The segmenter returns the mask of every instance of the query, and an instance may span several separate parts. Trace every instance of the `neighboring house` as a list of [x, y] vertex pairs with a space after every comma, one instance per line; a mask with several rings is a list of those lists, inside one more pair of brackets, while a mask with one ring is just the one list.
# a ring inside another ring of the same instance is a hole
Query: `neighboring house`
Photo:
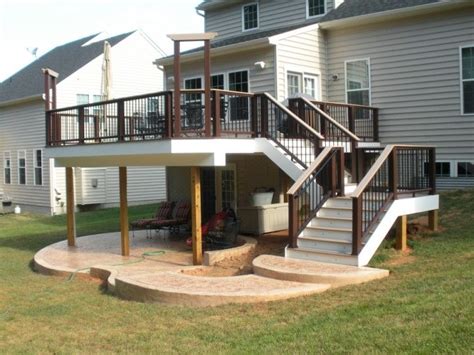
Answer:
[[[49, 68], [58, 73], [57, 86], [57, 107], [62, 107], [101, 101], [101, 86], [104, 40], [111, 44], [112, 90], [114, 98], [152, 92], [162, 91], [162, 72], [151, 63], [160, 53], [159, 49], [143, 32], [135, 31], [108, 38], [104, 38], [99, 35], [92, 35], [55, 48], [0, 84], [0, 164], [1, 168], [0, 191], [5, 199], [11, 199], [14, 205], [19, 205], [25, 210], [52, 214], [64, 212], [66, 199], [64, 168], [55, 168], [54, 159], [47, 159], [44, 149], [46, 142], [44, 83], [42, 68]], [[94, 167], [75, 170], [76, 186], [76, 203], [81, 208], [89, 208], [93, 206], [113, 206], [118, 204], [118, 168]], [[128, 196], [130, 203], [149, 203], [166, 199], [166, 178], [165, 169], [161, 167], [151, 168], [135, 167], [129, 171], [130, 186]], [[92, 108], [85, 124], [97, 113]]]
[[[254, 92], [269, 92], [281, 101], [301, 93], [320, 100], [375, 106], [379, 108], [379, 134], [381, 143], [430, 144], [436, 146], [438, 184], [440, 188], [474, 187], [474, 1], [426, 0], [348, 0], [344, 1], [318, 0], [261, 1], [205, 1], [196, 8], [204, 13], [206, 32], [218, 32], [218, 37], [212, 41], [212, 84], [213, 88]], [[202, 63], [202, 47], [182, 53], [182, 88], [203, 88]], [[155, 61], [164, 67], [167, 89], [173, 88], [173, 57]]]

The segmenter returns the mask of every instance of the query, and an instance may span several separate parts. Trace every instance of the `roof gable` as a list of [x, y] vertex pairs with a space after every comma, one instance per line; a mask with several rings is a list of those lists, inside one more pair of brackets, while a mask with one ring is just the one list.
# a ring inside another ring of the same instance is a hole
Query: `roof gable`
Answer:
[[42, 94], [44, 90], [44, 83], [41, 68], [49, 68], [59, 73], [58, 83], [65, 79], [103, 53], [103, 42], [108, 41], [113, 46], [119, 43], [133, 33], [133, 31], [89, 44], [84, 46], [88, 42], [95, 38], [98, 34], [91, 35], [69, 43], [56, 47], [16, 73], [12, 76], [4, 81], [0, 85], [0, 102], [10, 101]]

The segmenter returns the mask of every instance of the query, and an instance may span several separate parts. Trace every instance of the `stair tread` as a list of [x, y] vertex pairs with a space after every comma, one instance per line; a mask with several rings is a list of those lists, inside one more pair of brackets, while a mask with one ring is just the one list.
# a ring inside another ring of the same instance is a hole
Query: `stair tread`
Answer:
[[299, 236], [298, 239], [308, 240], [315, 241], [327, 242], [343, 244], [352, 244], [352, 241], [341, 240], [335, 239], [324, 238], [320, 237], [306, 236]]
[[334, 207], [328, 206], [324, 206], [320, 209], [326, 209], [337, 210], [352, 211], [352, 207]]
[[309, 229], [318, 230], [322, 230], [337, 231], [348, 232], [352, 233], [352, 229], [342, 228], [337, 227], [337, 228], [332, 227], [316, 226], [308, 226], [305, 228]]
[[297, 247], [299, 248], [293, 248], [293, 250], [298, 251], [306, 252], [316, 254], [323, 254], [339, 256], [346, 257], [356, 257], [349, 253], [345, 253], [334, 251], [329, 250], [313, 249], [303, 248]]

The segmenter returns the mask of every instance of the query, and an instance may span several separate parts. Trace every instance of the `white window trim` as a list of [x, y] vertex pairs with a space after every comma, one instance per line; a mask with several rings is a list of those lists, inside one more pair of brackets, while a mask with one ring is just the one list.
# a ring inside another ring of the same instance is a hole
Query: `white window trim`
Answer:
[[[3, 183], [6, 185], [11, 185], [12, 183], [12, 158], [11, 151], [4, 151], [3, 158]], [[6, 160], [9, 159], [10, 163], [9, 169], [10, 171], [10, 182], [8, 183], [5, 182], [5, 177], [6, 177], [5, 173], [6, 165]], [[7, 159], [7, 155], [8, 153], [8, 157]]]
[[321, 78], [322, 78], [321, 72], [317, 70], [313, 71], [310, 71], [302, 70], [302, 68], [289, 65], [285, 65], [284, 70], [284, 85], [285, 99], [288, 98], [288, 73], [301, 74], [302, 76], [302, 81], [303, 79], [302, 85], [304, 85], [304, 81], [305, 77], [317, 77], [319, 80], [319, 95], [320, 97], [314, 99], [317, 100], [322, 100], [322, 82]]
[[[28, 185], [27, 163], [27, 159], [26, 150], [18, 150], [17, 153], [17, 184], [20, 185]], [[21, 184], [20, 181], [20, 155], [21, 151], [23, 153], [25, 161], [25, 168], [24, 166], [25, 172], [25, 184]]]
[[[34, 185], [37, 186], [43, 186], [44, 184], [44, 153], [43, 149], [39, 148], [35, 148], [37, 149], [33, 149], [33, 169]], [[37, 168], [41, 168], [41, 184], [37, 184], [36, 177], [36, 170]], [[36, 153], [37, 151], [41, 151], [41, 167], [38, 167], [37, 164], [36, 157]]]
[[461, 46], [459, 48], [459, 60], [460, 80], [460, 102], [461, 104], [460, 109], [461, 115], [466, 116], [474, 116], [474, 112], [472, 113], [465, 113], [464, 110], [464, 92], [463, 85], [464, 81], [474, 81], [474, 79], [463, 79], [463, 75], [462, 56], [462, 49], [474, 47], [474, 42], [473, 44]]
[[[348, 103], [348, 96], [347, 77], [348, 79], [347, 72], [347, 63], [355, 62], [360, 61], [367, 61], [368, 65], [368, 75], [369, 83], [368, 87], [369, 93], [369, 101], [368, 106], [372, 106], [372, 100], [371, 83], [372, 79], [371, 78], [371, 64], [370, 57], [365, 57], [367, 58], [360, 58], [352, 59], [344, 61], [344, 72], [345, 94], [345, 102]], [[365, 89], [356, 89], [350, 90], [353, 91], [368, 90], [364, 88]]]
[[[260, 27], [260, 13], [259, 4], [258, 2], [254, 2], [252, 3], [248, 3], [243, 5], [241, 9], [242, 27], [242, 32], [246, 32], [258, 30]], [[245, 7], [249, 6], [253, 6], [251, 5], [256, 5], [257, 7], [257, 27], [252, 28], [248, 29], [245, 29], [245, 22], [244, 11]]]
[[320, 17], [325, 15], [328, 11], [328, 1], [326, 0], [324, 0], [324, 13], [319, 15], [310, 16], [309, 13], [309, 0], [306, 0], [306, 19], [312, 19]]

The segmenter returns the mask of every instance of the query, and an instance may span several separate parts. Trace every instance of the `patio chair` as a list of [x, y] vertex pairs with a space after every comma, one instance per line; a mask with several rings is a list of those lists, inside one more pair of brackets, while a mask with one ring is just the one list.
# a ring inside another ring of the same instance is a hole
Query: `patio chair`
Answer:
[[134, 238], [134, 231], [137, 230], [144, 229], [149, 230], [151, 223], [171, 218], [174, 202], [164, 201], [159, 204], [159, 205], [155, 214], [152, 218], [140, 219], [130, 222], [130, 226], [132, 230], [133, 236]]
[[179, 229], [182, 225], [188, 225], [190, 217], [191, 207], [189, 202], [185, 201], [181, 201], [176, 203], [173, 213], [171, 218], [160, 220], [156, 220], [150, 223], [149, 228], [159, 230], [164, 229], [168, 229], [172, 231]]

